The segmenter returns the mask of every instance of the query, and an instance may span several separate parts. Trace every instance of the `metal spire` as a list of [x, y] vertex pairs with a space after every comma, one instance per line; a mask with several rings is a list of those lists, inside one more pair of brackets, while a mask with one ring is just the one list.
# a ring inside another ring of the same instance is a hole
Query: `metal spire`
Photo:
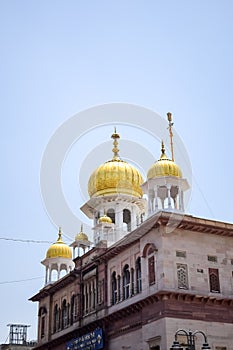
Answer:
[[173, 140], [173, 135], [172, 128], [174, 124], [172, 121], [172, 113], [168, 112], [167, 114], [167, 118], [169, 123], [168, 130], [169, 128], [170, 139], [171, 153], [172, 157], [172, 161], [174, 161], [174, 155]]
[[114, 127], [114, 132], [111, 136], [111, 137], [114, 141], [113, 144], [114, 146], [112, 150], [114, 154], [113, 156], [113, 160], [115, 160], [119, 159], [119, 156], [118, 151], [119, 153], [118, 144], [118, 140], [120, 137], [120, 136], [116, 131], [116, 127]]
[[58, 237], [57, 241], [62, 241], [62, 230], [60, 226], [59, 228]]

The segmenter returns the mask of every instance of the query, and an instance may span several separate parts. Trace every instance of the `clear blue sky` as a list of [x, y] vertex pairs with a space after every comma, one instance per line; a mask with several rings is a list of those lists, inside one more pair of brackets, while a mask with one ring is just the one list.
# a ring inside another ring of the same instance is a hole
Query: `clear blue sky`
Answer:
[[[55, 130], [70, 117], [82, 110], [102, 103], [123, 102], [145, 106], [165, 117], [168, 111], [173, 112], [176, 130], [182, 138], [190, 157], [194, 176], [193, 190], [188, 213], [219, 220], [232, 222], [232, 120], [231, 104], [233, 92], [233, 49], [233, 4], [231, 0], [161, 1], [28, 1], [1, 0], [0, 5], [0, 55], [1, 145], [1, 238], [55, 241], [57, 234], [57, 229], [47, 214], [41, 197], [39, 180], [41, 161], [45, 148]], [[29, 339], [36, 339], [37, 305], [27, 300], [44, 285], [44, 270], [40, 262], [44, 257], [49, 244], [1, 240], [0, 315], [0, 343], [4, 343], [8, 334], [7, 323], [30, 324]]]

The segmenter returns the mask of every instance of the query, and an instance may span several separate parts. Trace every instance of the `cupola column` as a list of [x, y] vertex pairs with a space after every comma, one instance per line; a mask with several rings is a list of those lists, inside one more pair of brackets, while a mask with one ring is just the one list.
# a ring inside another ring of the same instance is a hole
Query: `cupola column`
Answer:
[[48, 273], [49, 269], [50, 268], [46, 267], [45, 280], [45, 286], [48, 282]]
[[149, 216], [153, 213], [154, 209], [154, 190], [152, 189], [150, 190], [149, 191], [148, 206], [148, 214]]
[[115, 219], [116, 229], [118, 230], [123, 227], [123, 211], [121, 205], [118, 203], [117, 202], [115, 213]]
[[168, 203], [168, 209], [172, 209], [171, 198], [171, 185], [169, 184], [167, 185], [167, 189]]
[[179, 195], [180, 207], [183, 212], [184, 210], [184, 199], [183, 192], [180, 188], [180, 197]]
[[154, 194], [154, 198], [153, 205], [154, 203], [153, 211], [157, 211], [158, 209], [158, 187], [159, 186], [155, 185]]
[[49, 264], [49, 278], [48, 283], [52, 282], [51, 281], [52, 270], [51, 269], [51, 264]]
[[57, 272], [58, 276], [58, 280], [60, 277], [60, 271], [61, 273], [60, 268], [60, 264], [58, 262], [58, 271]]
[[136, 212], [135, 207], [133, 206], [131, 206], [131, 230], [133, 230], [137, 227]]

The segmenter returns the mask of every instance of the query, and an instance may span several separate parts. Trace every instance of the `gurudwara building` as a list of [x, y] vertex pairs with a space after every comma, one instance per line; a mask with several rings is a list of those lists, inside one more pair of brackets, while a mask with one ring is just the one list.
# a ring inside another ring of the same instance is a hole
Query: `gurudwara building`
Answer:
[[[118, 147], [119, 135], [115, 130], [113, 134], [113, 157], [97, 168], [91, 175], [88, 183], [89, 199], [81, 208], [82, 212], [93, 221], [93, 243], [89, 241], [88, 236], [81, 229], [70, 246], [64, 243], [60, 228], [57, 241], [50, 246], [42, 263], [45, 267], [45, 286], [29, 300], [38, 302], [38, 343], [35, 349], [39, 350], [52, 349], [60, 350], [67, 349], [141, 350], [198, 349], [233, 350], [233, 224], [196, 217], [185, 214], [184, 201], [185, 192], [189, 187], [188, 181], [183, 177], [181, 168], [175, 163], [173, 149], [171, 160], [167, 157], [163, 142], [161, 149], [161, 156], [148, 170], [145, 182], [137, 169], [120, 158]], [[171, 123], [172, 115], [168, 113], [170, 135], [172, 139]]]

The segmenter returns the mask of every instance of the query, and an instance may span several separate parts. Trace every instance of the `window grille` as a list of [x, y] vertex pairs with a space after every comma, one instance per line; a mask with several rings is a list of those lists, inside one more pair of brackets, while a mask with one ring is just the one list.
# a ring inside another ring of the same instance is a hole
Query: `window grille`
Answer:
[[217, 256], [212, 256], [208, 255], [208, 261], [215, 262], [217, 262]]
[[220, 293], [220, 286], [219, 277], [219, 273], [218, 269], [209, 268], [209, 278], [210, 288], [210, 292], [216, 293]]
[[176, 257], [179, 257], [186, 258], [186, 251], [176, 251]]
[[179, 289], [188, 289], [188, 274], [187, 265], [185, 264], [177, 264], [177, 270], [178, 286]]

